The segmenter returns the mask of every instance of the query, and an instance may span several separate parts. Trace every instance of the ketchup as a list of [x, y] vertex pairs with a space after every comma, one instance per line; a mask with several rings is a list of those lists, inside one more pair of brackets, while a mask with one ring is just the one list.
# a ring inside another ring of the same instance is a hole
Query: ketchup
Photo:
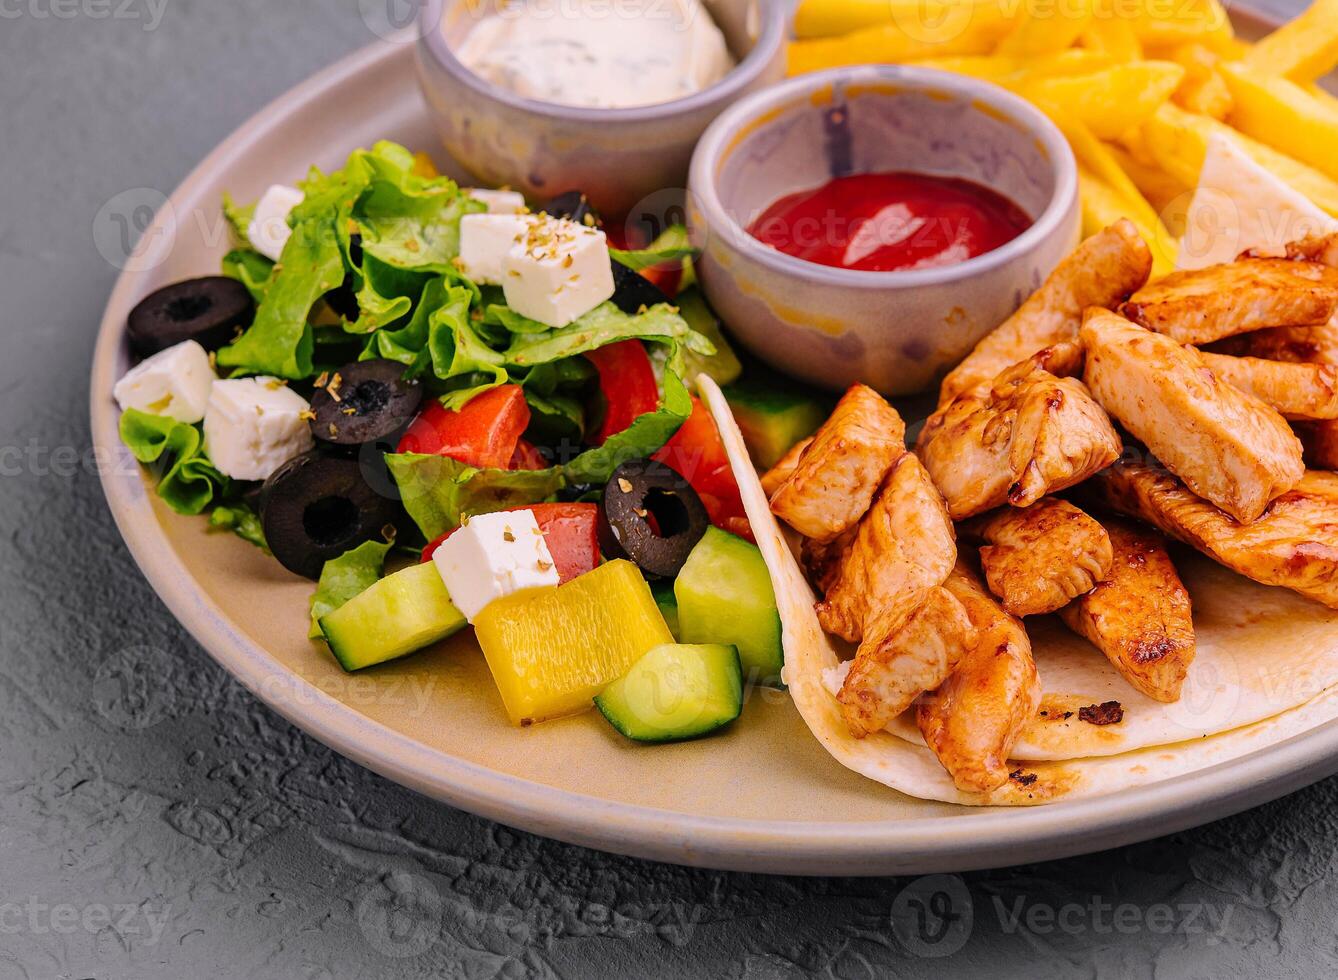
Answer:
[[772, 203], [747, 229], [756, 239], [789, 255], [828, 266], [868, 271], [889, 271], [952, 265], [992, 250], [1015, 238], [1033, 223], [1026, 213], [1006, 197], [972, 181], [911, 172], [889, 172], [840, 176], [819, 187], [790, 194]]

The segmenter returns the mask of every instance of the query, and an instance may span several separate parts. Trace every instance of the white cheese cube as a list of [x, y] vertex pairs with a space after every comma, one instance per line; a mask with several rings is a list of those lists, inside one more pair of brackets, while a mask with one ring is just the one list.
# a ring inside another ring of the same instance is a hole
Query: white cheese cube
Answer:
[[503, 261], [512, 247], [525, 236], [529, 227], [536, 219], [530, 215], [471, 214], [463, 217], [460, 223], [460, 267], [465, 276], [478, 284], [501, 285], [503, 277]]
[[278, 261], [291, 234], [288, 218], [293, 209], [304, 200], [304, 194], [300, 190], [284, 185], [271, 185], [257, 204], [247, 231], [248, 238], [255, 249], [272, 260]]
[[167, 416], [185, 423], [194, 424], [204, 418], [211, 390], [216, 380], [207, 352], [195, 340], [188, 340], [154, 354], [132, 369], [115, 384], [113, 394], [122, 410], [133, 409], [152, 414]]
[[311, 449], [314, 442], [305, 413], [310, 409], [307, 401], [276, 379], [263, 377], [220, 380], [213, 385], [204, 419], [204, 448], [211, 461], [226, 476], [240, 480], [264, 480], [288, 460]]
[[476, 188], [468, 188], [464, 190], [467, 196], [486, 204], [488, 209], [487, 214], [514, 214], [523, 213], [526, 209], [526, 204], [523, 195], [516, 191]]
[[523, 589], [559, 585], [559, 577], [552, 556], [532, 511], [521, 510], [473, 516], [433, 552], [432, 559], [453, 602], [470, 623], [492, 601]]
[[508, 306], [520, 314], [552, 327], [565, 326], [611, 297], [615, 290], [605, 232], [564, 219], [545, 218], [531, 224], [523, 240], [512, 246], [503, 263], [503, 289]]
[[1267, 255], [1283, 256], [1286, 244], [1311, 235], [1338, 230], [1338, 222], [1257, 162], [1234, 140], [1224, 134], [1214, 134], [1209, 140], [1197, 187], [1186, 212], [1185, 231], [1179, 246], [1177, 268], [1196, 269], [1233, 261], [1243, 250], [1256, 249]]

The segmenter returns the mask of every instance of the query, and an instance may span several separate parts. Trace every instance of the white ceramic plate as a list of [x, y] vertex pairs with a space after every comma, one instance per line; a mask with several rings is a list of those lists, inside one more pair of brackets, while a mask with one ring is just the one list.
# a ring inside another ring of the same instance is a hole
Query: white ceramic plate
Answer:
[[165, 509], [119, 442], [111, 387], [129, 363], [122, 336], [127, 312], [141, 296], [173, 280], [214, 272], [228, 244], [218, 205], [223, 190], [252, 199], [271, 182], [296, 180], [310, 163], [336, 168], [353, 148], [387, 137], [417, 148], [436, 147], [414, 79], [411, 44], [385, 43], [366, 49], [311, 78], [271, 104], [222, 143], [176, 190], [147, 233], [150, 260], [123, 273], [107, 305], [92, 370], [92, 430], [96, 447], [122, 462], [105, 469], [103, 483], [115, 520], [140, 567], [176, 617], [224, 667], [271, 707], [319, 740], [389, 778], [451, 804], [526, 830], [591, 847], [684, 864], [753, 871], [856, 875], [962, 870], [1068, 856], [1178, 831], [1270, 800], [1338, 770], [1338, 727], [1311, 731], [1236, 761], [1106, 798], [1021, 810], [973, 810], [909, 799], [845, 771], [820, 748], [783, 694], [755, 693], [740, 721], [721, 738], [649, 749], [628, 744], [589, 715], [519, 730], [506, 725], [481, 656], [468, 637], [360, 676], [344, 675], [323, 650], [305, 640], [306, 599], [312, 588], [231, 535], [206, 533], [203, 519], [180, 518]]

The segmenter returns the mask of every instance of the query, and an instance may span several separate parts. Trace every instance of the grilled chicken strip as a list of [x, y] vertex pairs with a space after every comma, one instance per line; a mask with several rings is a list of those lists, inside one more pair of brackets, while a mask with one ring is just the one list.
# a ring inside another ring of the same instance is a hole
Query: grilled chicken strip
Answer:
[[905, 425], [896, 410], [868, 386], [855, 384], [843, 395], [833, 412], [799, 456], [792, 472], [777, 486], [770, 499], [773, 512], [805, 537], [828, 542], [856, 524], [865, 513], [892, 465], [905, 451]]
[[917, 709], [917, 724], [926, 742], [959, 787], [964, 792], [989, 792], [1008, 780], [1008, 756], [1026, 724], [1033, 719], [1041, 704], [1041, 686], [1032, 656], [1029, 639], [1020, 621], [1003, 611], [972, 572], [960, 563], [944, 585], [962, 603], [976, 631], [975, 641], [960, 659], [955, 669], [934, 695], [921, 700]]
[[1201, 358], [1213, 373], [1231, 385], [1257, 398], [1291, 420], [1338, 420], [1338, 366], [1312, 363], [1293, 363], [1250, 357], [1235, 357], [1207, 352], [1199, 352]]
[[1247, 258], [1231, 263], [1172, 273], [1139, 290], [1119, 310], [1132, 321], [1163, 334], [1182, 344], [1204, 344], [1236, 334], [1267, 328], [1314, 325], [1328, 321], [1338, 309], [1338, 270], [1316, 263], [1279, 258]]
[[1104, 524], [1115, 554], [1109, 577], [1059, 612], [1065, 625], [1100, 649], [1131, 686], [1148, 697], [1161, 702], [1177, 702], [1196, 649], [1190, 598], [1171, 561], [1163, 538], [1157, 532], [1118, 520], [1107, 520]]
[[813, 442], [813, 436], [801, 440], [791, 447], [773, 467], [761, 476], [760, 480], [764, 493], [770, 498], [781, 485], [792, 476], [798, 467], [799, 461], [803, 454]]
[[1295, 486], [1304, 473], [1301, 445], [1283, 418], [1272, 408], [1218, 378], [1196, 351], [1182, 347], [1170, 338], [1142, 328], [1107, 310], [1089, 310], [1080, 335], [1087, 351], [1084, 379], [1097, 400], [1193, 491], [1245, 524], [1258, 518], [1271, 500]]
[[1009, 614], [1019, 617], [1054, 612], [1103, 581], [1111, 570], [1113, 544], [1101, 524], [1068, 501], [1047, 497], [1025, 508], [1004, 508], [973, 521], [968, 530], [988, 543], [980, 548], [981, 565], [989, 588]]
[[1194, 494], [1171, 474], [1151, 464], [1122, 462], [1098, 475], [1091, 485], [1105, 504], [1119, 511], [1151, 523], [1169, 535], [1188, 544], [1232, 570], [1262, 584], [1286, 587], [1333, 608], [1338, 608], [1338, 474], [1308, 470], [1297, 486], [1274, 500], [1260, 518], [1245, 526]]
[[975, 639], [975, 630], [961, 602], [947, 588], [935, 587], [926, 592], [924, 600], [907, 618], [891, 616], [865, 626], [865, 637], [836, 698], [849, 729], [857, 739], [880, 730], [909, 707], [923, 693], [936, 689], [946, 680]]
[[1089, 306], [1113, 308], [1145, 284], [1152, 268], [1151, 252], [1130, 221], [1123, 219], [1084, 241], [1056, 267], [1043, 284], [1007, 319], [978, 343], [972, 352], [945, 379], [940, 390], [940, 406], [982, 384], [987, 384], [1004, 370], [1048, 346], [1075, 340], [1081, 323], [1082, 313]]
[[[1079, 380], [1059, 377], [1036, 365], [1057, 359], [1050, 348], [1002, 373], [989, 388], [978, 387], [936, 412], [922, 431], [916, 450], [943, 495], [954, 520], [964, 519], [1005, 504], [1023, 508], [1048, 494], [1078, 483], [1117, 459], [1123, 447], [1108, 417]], [[1075, 350], [1075, 345], [1059, 345], [1059, 349]]]
[[954, 530], [945, 505], [919, 460], [908, 452], [896, 462], [868, 513], [864, 517], [822, 601], [815, 608], [824, 629], [854, 643], [864, 639], [866, 626], [877, 621], [883, 626], [883, 634], [870, 637], [873, 642], [882, 642], [893, 630], [888, 626], [902, 624], [925, 598], [925, 591], [941, 584], [957, 561]]
[[820, 542], [807, 538], [802, 539], [799, 553], [800, 563], [809, 581], [820, 595], [825, 596], [837, 579], [842, 564], [857, 534], [857, 528], [851, 528], [830, 542]]

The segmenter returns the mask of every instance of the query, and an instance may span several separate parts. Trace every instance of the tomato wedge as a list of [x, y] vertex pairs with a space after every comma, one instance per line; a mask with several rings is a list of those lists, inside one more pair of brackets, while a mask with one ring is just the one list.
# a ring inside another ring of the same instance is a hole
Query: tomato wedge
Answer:
[[[599, 563], [598, 526], [598, 505], [591, 503], [543, 503], [507, 509], [511, 511], [529, 510], [533, 512], [551, 554], [561, 582], [566, 582], [595, 568]], [[438, 546], [455, 532], [450, 531], [431, 542], [422, 552], [422, 561], [427, 563]]]
[[659, 404], [659, 392], [651, 362], [643, 344], [639, 340], [631, 339], [606, 346], [590, 352], [585, 355], [596, 367], [606, 405], [604, 419], [595, 438], [596, 444], [602, 445], [610, 437], [627, 429], [638, 416], [655, 411]]
[[546, 469], [549, 465], [548, 460], [537, 447], [522, 438], [518, 442], [515, 450], [507, 468], [513, 470], [539, 470]]
[[653, 458], [666, 464], [686, 478], [701, 499], [714, 525], [748, 539], [753, 540], [742, 503], [740, 491], [732, 471], [727, 453], [713, 419], [701, 401], [693, 396], [691, 415], [679, 430]]
[[508, 468], [522, 435], [530, 421], [530, 412], [520, 385], [508, 384], [490, 390], [473, 398], [460, 410], [449, 410], [434, 400], [414, 421], [400, 440], [397, 452], [447, 456], [478, 468]]

